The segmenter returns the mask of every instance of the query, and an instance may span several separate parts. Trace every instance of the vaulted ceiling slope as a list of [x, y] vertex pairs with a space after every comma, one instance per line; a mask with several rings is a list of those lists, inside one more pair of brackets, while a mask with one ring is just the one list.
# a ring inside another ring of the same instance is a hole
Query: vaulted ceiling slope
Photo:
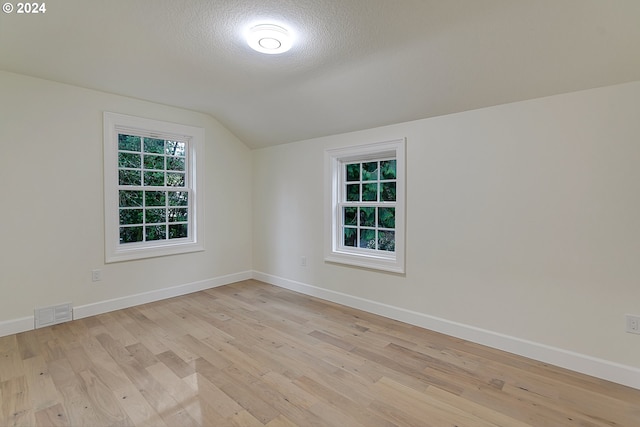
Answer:
[[[210, 113], [253, 149], [261, 147], [595, 87], [640, 80], [640, 0], [146, 0], [59, 0], [46, 3], [46, 13], [35, 14], [0, 13], [0, 69], [108, 92]], [[250, 50], [242, 33], [254, 23], [269, 20], [288, 25], [297, 37], [293, 48], [283, 55], [265, 55]]]

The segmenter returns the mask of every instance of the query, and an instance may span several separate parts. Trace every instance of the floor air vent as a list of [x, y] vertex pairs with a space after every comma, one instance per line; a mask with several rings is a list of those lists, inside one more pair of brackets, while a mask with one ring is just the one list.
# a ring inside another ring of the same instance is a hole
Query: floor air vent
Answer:
[[37, 308], [35, 310], [35, 328], [40, 328], [72, 320], [72, 303], [59, 304], [61, 305]]

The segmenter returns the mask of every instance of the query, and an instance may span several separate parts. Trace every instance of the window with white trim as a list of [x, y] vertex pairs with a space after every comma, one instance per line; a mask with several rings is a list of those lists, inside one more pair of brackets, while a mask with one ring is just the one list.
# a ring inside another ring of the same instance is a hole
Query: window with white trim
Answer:
[[405, 140], [393, 141], [327, 150], [326, 155], [327, 180], [328, 186], [326, 193], [327, 227], [328, 231], [324, 257], [328, 261], [401, 273], [404, 271], [405, 213]]
[[111, 262], [168, 255], [203, 250], [202, 180], [200, 176], [204, 131], [200, 128], [105, 112], [104, 119], [105, 255], [106, 262]]

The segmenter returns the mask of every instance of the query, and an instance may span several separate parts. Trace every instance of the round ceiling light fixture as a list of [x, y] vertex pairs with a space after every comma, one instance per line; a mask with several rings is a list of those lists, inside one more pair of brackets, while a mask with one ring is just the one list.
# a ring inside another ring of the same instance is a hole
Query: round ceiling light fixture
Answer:
[[249, 29], [247, 36], [247, 42], [251, 48], [259, 52], [269, 54], [279, 54], [288, 51], [292, 45], [292, 39], [288, 30], [280, 26], [272, 24], [260, 24]]

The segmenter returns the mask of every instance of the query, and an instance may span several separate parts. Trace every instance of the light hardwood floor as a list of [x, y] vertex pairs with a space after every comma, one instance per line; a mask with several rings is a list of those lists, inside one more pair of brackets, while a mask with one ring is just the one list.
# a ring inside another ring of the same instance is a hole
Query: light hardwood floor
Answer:
[[93, 426], [122, 425], [172, 426], [343, 426], [511, 426], [640, 426], [640, 391], [603, 381], [398, 322], [251, 280], [184, 296], [14, 335], [0, 338], [0, 424], [32, 426]]

